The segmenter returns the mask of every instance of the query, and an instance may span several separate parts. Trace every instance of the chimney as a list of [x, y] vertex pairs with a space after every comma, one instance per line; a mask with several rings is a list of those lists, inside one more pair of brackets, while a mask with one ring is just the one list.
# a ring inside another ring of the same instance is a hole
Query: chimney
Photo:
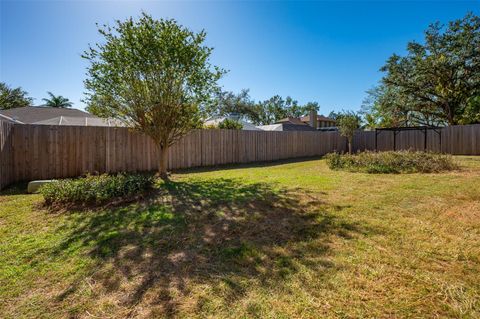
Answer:
[[318, 122], [317, 121], [317, 114], [316, 110], [311, 110], [309, 116], [309, 125], [314, 128], [317, 129]]

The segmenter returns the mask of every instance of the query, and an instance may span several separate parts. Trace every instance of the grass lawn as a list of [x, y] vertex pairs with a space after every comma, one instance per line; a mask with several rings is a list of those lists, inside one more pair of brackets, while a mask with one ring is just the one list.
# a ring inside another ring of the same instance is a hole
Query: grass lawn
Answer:
[[15, 187], [0, 193], [0, 318], [134, 318], [155, 317], [282, 318], [437, 317], [480, 318], [480, 157], [460, 157], [461, 171], [441, 174], [373, 175], [328, 170], [324, 159], [177, 173], [153, 195], [144, 200], [127, 205], [87, 211], [49, 212], [43, 208], [41, 195], [26, 195]]

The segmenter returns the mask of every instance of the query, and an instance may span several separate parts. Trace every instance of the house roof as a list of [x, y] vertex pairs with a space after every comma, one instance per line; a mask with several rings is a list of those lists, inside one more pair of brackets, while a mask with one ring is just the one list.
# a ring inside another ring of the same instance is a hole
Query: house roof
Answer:
[[73, 118], [99, 118], [91, 114], [77, 109], [69, 108], [60, 108], [50, 107], [36, 106], [34, 107], [30, 106], [28, 107], [24, 107], [16, 108], [5, 110], [0, 110], [0, 115], [3, 115], [3, 117], [7, 117], [16, 122], [20, 122], [24, 124], [35, 124], [35, 123], [52, 119], [61, 117], [61, 116]]
[[259, 128], [266, 131], [317, 131], [314, 128], [304, 124], [299, 124], [281, 123], [277, 123], [277, 124], [258, 126], [258, 128]]
[[[317, 121], [330, 121], [335, 122], [335, 120], [331, 118], [323, 116], [324, 115], [317, 115]], [[303, 116], [299, 119], [303, 122], [308, 122], [310, 121], [310, 117], [308, 114], [307, 116]]]
[[231, 119], [233, 119], [237, 121], [243, 125], [242, 130], [257, 130], [255, 131], [261, 130], [251, 123], [244, 121], [235, 117], [230, 117], [226, 116], [228, 117], [217, 117], [211, 118], [204, 122], [205, 125], [212, 125], [217, 126], [223, 121], [228, 118]]
[[282, 119], [276, 122], [277, 124], [280, 123], [287, 123], [299, 125], [307, 125], [307, 124], [303, 122], [298, 118], [292, 117], [289, 117]]
[[54, 125], [77, 126], [99, 126], [114, 127], [118, 127], [125, 126], [125, 124], [118, 120], [112, 119], [106, 119], [95, 117], [79, 117], [62, 116], [42, 121], [35, 122], [34, 124], [45, 125]]

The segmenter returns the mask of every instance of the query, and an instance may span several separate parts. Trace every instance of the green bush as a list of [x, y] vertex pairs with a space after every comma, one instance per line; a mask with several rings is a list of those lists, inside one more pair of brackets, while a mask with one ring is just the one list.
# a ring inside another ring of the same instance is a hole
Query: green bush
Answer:
[[82, 178], [57, 180], [51, 183], [48, 183], [42, 186], [39, 191], [43, 196], [47, 205], [56, 204], [74, 204], [93, 203], [97, 204], [105, 202], [112, 199], [133, 196], [146, 191], [152, 188], [154, 183], [154, 178], [152, 175], [136, 174], [128, 174], [120, 173], [113, 175], [104, 174], [96, 176], [92, 175], [88, 175]]
[[235, 120], [226, 118], [228, 119], [226, 119], [219, 123], [218, 128], [221, 129], [228, 129], [241, 130], [243, 127], [243, 125], [239, 122]]
[[446, 171], [458, 169], [458, 166], [450, 155], [427, 152], [402, 151], [371, 152], [367, 151], [355, 154], [342, 154], [334, 153], [326, 155], [327, 164], [331, 169], [338, 170], [346, 170], [356, 172], [379, 173], [392, 173], [396, 174], [401, 173], [430, 173]]

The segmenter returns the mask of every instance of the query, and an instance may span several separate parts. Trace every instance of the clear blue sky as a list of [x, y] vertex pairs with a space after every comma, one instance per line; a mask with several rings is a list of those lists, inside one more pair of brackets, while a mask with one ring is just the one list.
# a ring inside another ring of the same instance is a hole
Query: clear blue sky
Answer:
[[404, 53], [406, 44], [410, 40], [422, 41], [424, 31], [428, 24], [437, 20], [444, 22], [462, 17], [467, 11], [480, 12], [480, 2], [332, 2], [209, 2], [73, 1], [0, 1], [0, 80], [12, 86], [21, 86], [35, 98], [35, 104], [41, 104], [47, 90], [70, 98], [78, 109], [85, 107], [80, 101], [83, 97], [86, 62], [79, 57], [89, 44], [100, 41], [95, 23], [108, 23], [131, 16], [138, 16], [142, 9], [158, 18], [175, 18], [182, 24], [196, 30], [204, 29], [208, 32], [207, 43], [215, 48], [212, 58], [214, 63], [230, 71], [221, 82], [225, 90], [238, 91], [249, 87], [252, 98], [262, 100], [277, 94], [284, 96], [289, 95], [301, 102], [318, 101], [321, 106], [320, 113], [327, 114], [332, 110], [359, 109], [366, 90], [375, 85], [382, 75], [378, 70], [392, 53]]

